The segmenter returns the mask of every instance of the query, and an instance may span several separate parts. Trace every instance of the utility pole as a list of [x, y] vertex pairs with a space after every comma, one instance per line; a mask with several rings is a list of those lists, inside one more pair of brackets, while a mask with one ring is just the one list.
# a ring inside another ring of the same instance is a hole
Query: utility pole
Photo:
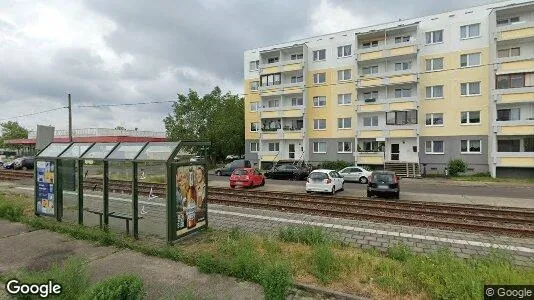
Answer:
[[68, 97], [68, 115], [69, 113], [68, 120], [69, 140], [69, 142], [71, 142], [73, 141], [72, 134], [72, 112], [71, 99], [71, 95], [69, 92]]

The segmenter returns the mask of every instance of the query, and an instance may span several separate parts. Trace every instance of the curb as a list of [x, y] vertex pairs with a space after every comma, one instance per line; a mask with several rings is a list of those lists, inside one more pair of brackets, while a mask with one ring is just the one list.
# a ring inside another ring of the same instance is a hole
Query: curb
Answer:
[[314, 293], [319, 293], [329, 297], [333, 297], [337, 299], [358, 300], [370, 300], [370, 298], [367, 298], [359, 296], [344, 293], [331, 290], [324, 288], [306, 284], [300, 283], [294, 283], [293, 285], [295, 288], [303, 290]]

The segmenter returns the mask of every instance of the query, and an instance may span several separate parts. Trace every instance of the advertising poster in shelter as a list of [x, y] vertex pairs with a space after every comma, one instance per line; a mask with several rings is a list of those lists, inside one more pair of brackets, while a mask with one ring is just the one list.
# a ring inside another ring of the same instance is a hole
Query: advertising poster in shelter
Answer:
[[41, 215], [45, 215], [54, 216], [55, 214], [54, 207], [55, 209], [54, 186], [55, 163], [53, 162], [37, 161], [36, 166], [37, 170], [37, 198], [36, 213]]
[[204, 226], [206, 223], [206, 215], [207, 211], [206, 207], [207, 187], [205, 176], [205, 170], [203, 166], [197, 165], [187, 166], [178, 167], [176, 173], [176, 191], [177, 219], [176, 234], [179, 236], [191, 230]]

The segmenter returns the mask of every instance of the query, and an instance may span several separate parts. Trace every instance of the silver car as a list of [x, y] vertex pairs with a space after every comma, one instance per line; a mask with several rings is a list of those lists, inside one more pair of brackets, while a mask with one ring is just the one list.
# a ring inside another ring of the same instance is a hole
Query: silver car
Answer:
[[371, 174], [372, 172], [361, 167], [357, 166], [350, 166], [352, 167], [347, 167], [339, 171], [339, 174], [347, 181], [359, 182], [363, 184], [365, 184], [368, 182], [368, 178]]

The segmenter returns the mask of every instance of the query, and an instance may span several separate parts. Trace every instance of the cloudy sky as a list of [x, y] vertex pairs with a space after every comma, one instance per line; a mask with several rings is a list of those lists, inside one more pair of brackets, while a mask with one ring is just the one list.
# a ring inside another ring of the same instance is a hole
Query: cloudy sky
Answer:
[[224, 90], [242, 94], [243, 50], [300, 38], [396, 20], [420, 16], [498, 1], [494, 0], [432, 0], [360, 0], [356, 1], [316, 0], [291, 1], [283, 0], [258, 1], [246, 0], [159, 0], [155, 1], [105, 0], [86, 1], [42, 0], [0, 0], [0, 121], [13, 120], [32, 130], [37, 124], [52, 125], [59, 129], [67, 129], [67, 109], [61, 109], [41, 114], [16, 118], [10, 118], [65, 106], [68, 92], [73, 95], [73, 128], [124, 126], [131, 129], [164, 131], [162, 120], [169, 112], [171, 103], [138, 106], [85, 108], [75, 106], [175, 100], [177, 93], [186, 93], [190, 88], [205, 94], [217, 85]]

